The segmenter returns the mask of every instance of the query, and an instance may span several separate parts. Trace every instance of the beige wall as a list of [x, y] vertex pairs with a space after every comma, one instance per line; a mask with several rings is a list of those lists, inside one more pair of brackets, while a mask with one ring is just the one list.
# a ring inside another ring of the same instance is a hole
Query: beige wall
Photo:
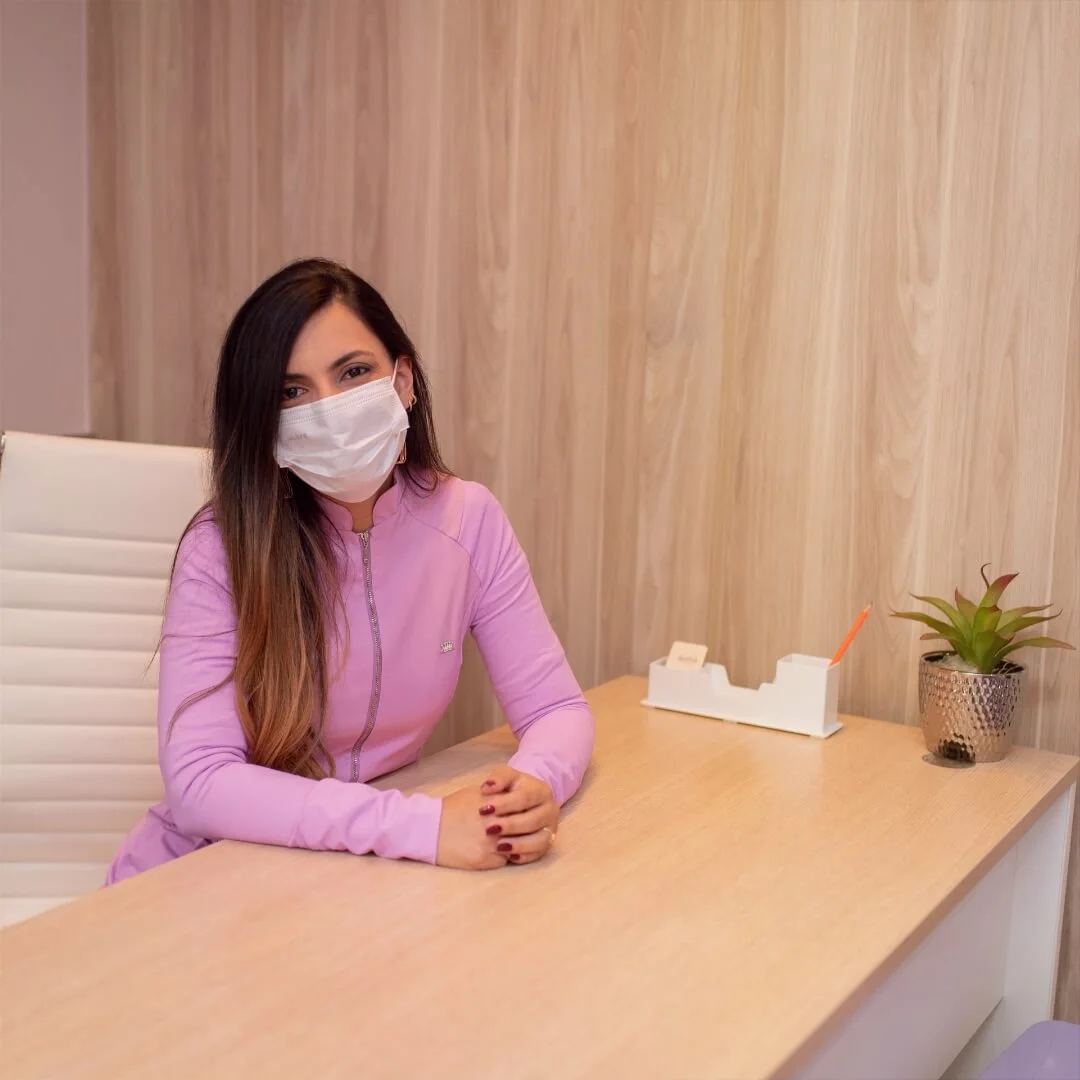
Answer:
[[[977, 588], [979, 563], [1021, 571], [1015, 601], [1061, 603], [1060, 635], [1080, 642], [1080, 92], [1080, 5], [1069, 0], [713, 3], [696, 0], [294, 2], [227, 0], [210, 5], [101, 3], [91, 7], [95, 418], [103, 434], [158, 440], [200, 441], [216, 344], [232, 311], [259, 279], [290, 257], [319, 252], [346, 260], [380, 284], [407, 321], [436, 378], [440, 429], [456, 469], [491, 485], [506, 504], [534, 566], [537, 582], [583, 684], [643, 668], [677, 636], [706, 642], [740, 681], [760, 681], [786, 651], [829, 652], [868, 599], [877, 611], [845, 663], [842, 706], [897, 721], [915, 722], [916, 631], [884, 617], [908, 592]], [[1021, 739], [1051, 749], [1080, 753], [1080, 659], [1058, 653], [1032, 656]], [[1060, 1012], [1080, 1020], [1080, 854], [1070, 888]], [[465, 735], [496, 718], [474, 658], [443, 738]]]
[[89, 399], [88, 176], [85, 0], [1, 0], [0, 5], [0, 429], [83, 435], [90, 430]]

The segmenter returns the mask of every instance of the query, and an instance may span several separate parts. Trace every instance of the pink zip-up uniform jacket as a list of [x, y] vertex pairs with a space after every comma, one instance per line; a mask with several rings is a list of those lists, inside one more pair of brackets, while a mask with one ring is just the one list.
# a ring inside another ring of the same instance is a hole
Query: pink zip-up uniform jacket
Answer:
[[[158, 713], [159, 755], [166, 796], [129, 835], [109, 870], [108, 883], [119, 881], [220, 838], [435, 862], [442, 801], [426, 795], [374, 790], [364, 782], [415, 761], [451, 700], [459, 678], [464, 635], [473, 633], [501, 706], [520, 745], [510, 764], [547, 782], [561, 805], [578, 789], [592, 753], [594, 722], [537, 595], [524, 554], [498, 501], [481, 485], [450, 479], [423, 497], [399, 480], [375, 503], [373, 528], [354, 535], [349, 512], [327, 500], [324, 504], [346, 547], [341, 583], [350, 647], [330, 690], [322, 737], [337, 767], [333, 778], [313, 780], [249, 763], [230, 679], [236, 652], [236, 620], [220, 533], [211, 519], [202, 519], [181, 542], [167, 606], [161, 647]], [[173, 717], [187, 698], [221, 683], [218, 689]]]

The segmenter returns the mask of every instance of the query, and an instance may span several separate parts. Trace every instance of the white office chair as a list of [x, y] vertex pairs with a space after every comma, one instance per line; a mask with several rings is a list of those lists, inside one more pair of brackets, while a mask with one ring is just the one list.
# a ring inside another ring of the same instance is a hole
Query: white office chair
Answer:
[[124, 835], [162, 794], [156, 743], [156, 650], [172, 557], [184, 527], [206, 498], [206, 454], [200, 450], [8, 433], [0, 447], [0, 926], [18, 921], [102, 886], [108, 863]]

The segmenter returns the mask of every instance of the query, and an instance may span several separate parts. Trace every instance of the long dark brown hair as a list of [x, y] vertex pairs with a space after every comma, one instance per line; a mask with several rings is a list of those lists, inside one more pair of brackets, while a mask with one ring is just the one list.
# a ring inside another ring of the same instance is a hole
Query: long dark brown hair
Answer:
[[412, 366], [414, 398], [406, 440], [406, 460], [399, 473], [403, 482], [422, 494], [430, 493], [449, 472], [440, 454], [434, 427], [430, 389], [414, 345], [378, 290], [347, 268], [325, 259], [308, 259], [289, 264], [262, 283], [241, 306], [227, 330], [220, 353], [212, 415], [212, 489], [209, 507], [223, 540], [237, 619], [237, 653], [232, 675], [238, 712], [252, 763], [317, 779], [333, 773], [333, 762], [321, 740], [334, 649], [344, 644], [333, 640], [341, 601], [336, 535], [311, 487], [276, 464], [275, 449], [286, 368], [297, 337], [313, 315], [335, 300], [347, 305], [382, 343], [391, 359], [408, 356]]

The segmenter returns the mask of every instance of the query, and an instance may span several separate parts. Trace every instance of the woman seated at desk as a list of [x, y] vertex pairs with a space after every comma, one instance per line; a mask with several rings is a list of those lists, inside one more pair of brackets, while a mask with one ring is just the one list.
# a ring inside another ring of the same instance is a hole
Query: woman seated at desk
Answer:
[[[350, 270], [323, 259], [290, 264], [263, 283], [240, 308], [226, 334], [220, 355], [212, 420], [212, 496], [183, 536], [175, 559], [160, 649], [159, 754], [167, 797], [130, 834], [108, 871], [111, 884], [221, 838], [410, 859], [459, 868], [490, 869], [540, 859], [552, 845], [562, 804], [578, 789], [592, 752], [593, 720], [533, 586], [527, 562], [501, 507], [486, 488], [452, 477], [439, 454], [427, 382], [414, 346], [379, 293]], [[520, 744], [509, 765], [493, 769], [482, 786], [463, 788], [444, 798], [375, 789], [363, 783], [414, 761], [454, 695], [466, 632], [473, 633], [502, 707]]]

